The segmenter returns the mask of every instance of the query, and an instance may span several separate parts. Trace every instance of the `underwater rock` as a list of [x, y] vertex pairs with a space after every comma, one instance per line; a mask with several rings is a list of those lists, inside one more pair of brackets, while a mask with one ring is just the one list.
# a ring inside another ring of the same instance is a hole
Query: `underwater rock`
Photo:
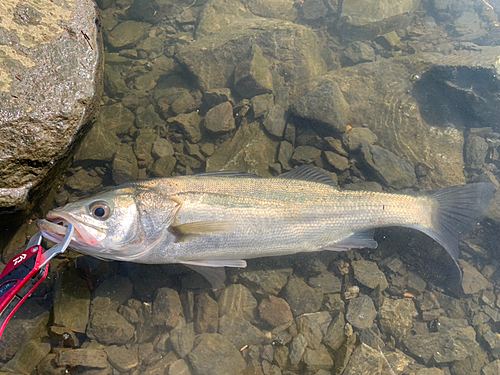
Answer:
[[332, 320], [328, 328], [324, 334], [322, 342], [327, 346], [333, 351], [339, 349], [346, 339], [345, 334], [345, 320], [343, 312], [339, 312]]
[[217, 302], [210, 297], [207, 293], [202, 293], [197, 295], [195, 301], [195, 332], [200, 333], [207, 332], [212, 333], [216, 332], [218, 323], [219, 315], [219, 308]]
[[103, 349], [107, 355], [109, 363], [116, 369], [121, 372], [125, 372], [129, 371], [133, 369], [139, 365], [137, 350], [137, 345], [129, 349], [124, 346], [111, 345]]
[[225, 336], [215, 333], [203, 333], [196, 339], [194, 348], [188, 356], [189, 361], [193, 370], [193, 375], [230, 375], [239, 374], [246, 366], [245, 362], [237, 348]]
[[260, 318], [262, 319], [274, 327], [278, 327], [292, 321], [293, 320], [293, 316], [291, 312], [290, 307], [284, 299], [270, 295], [261, 301], [258, 308]]
[[388, 283], [384, 273], [379, 269], [376, 263], [364, 260], [350, 262], [354, 272], [354, 277], [362, 284], [370, 288], [370, 289], [374, 289], [378, 286], [380, 286], [380, 290], [383, 291], [389, 287]]
[[[240, 18], [236, 21], [231, 23], [231, 27], [220, 27], [228, 23], [218, 23], [206, 22], [212, 28], [217, 28], [212, 33], [196, 40], [176, 55], [180, 63], [186, 66], [197, 79], [203, 92], [222, 87], [232, 87], [232, 79], [236, 66], [248, 58], [248, 47], [254, 44], [259, 45], [265, 58], [269, 61], [271, 71], [288, 82], [306, 82], [312, 77], [326, 72], [326, 65], [321, 55], [317, 36], [310, 28], [281, 20], [258, 18]], [[235, 6], [231, 10], [234, 14], [244, 7], [241, 3], [236, 2]], [[197, 31], [197, 37], [202, 26], [201, 19]], [[221, 9], [222, 13], [228, 10]], [[231, 59], [226, 58], [231, 55]]]
[[290, 163], [291, 158], [293, 154], [293, 145], [286, 141], [282, 141], [280, 144], [278, 156], [278, 160], [284, 170], [290, 170], [292, 169], [292, 165]]
[[361, 330], [363, 329], [372, 328], [374, 320], [377, 315], [373, 302], [371, 298], [365, 295], [361, 295], [357, 297], [350, 300], [349, 304], [347, 309], [346, 320], [350, 323], [355, 327]]
[[263, 125], [270, 134], [281, 139], [283, 135], [285, 128], [286, 124], [285, 117], [285, 110], [279, 105], [274, 105], [269, 108], [267, 112], [263, 121]]
[[197, 26], [195, 32], [196, 39], [202, 39], [202, 37], [216, 33], [243, 18], [254, 18], [253, 14], [248, 10], [245, 7], [241, 2], [234, 0], [211, 0], [204, 8], [199, 17]]
[[292, 160], [297, 164], [309, 164], [313, 163], [318, 160], [321, 156], [321, 150], [311, 146], [298, 146], [294, 151], [292, 156]]
[[344, 53], [345, 58], [353, 65], [366, 62], [375, 61], [375, 52], [372, 47], [365, 43], [359, 41], [355, 41], [349, 44], [346, 49]]
[[183, 315], [182, 305], [177, 291], [169, 288], [159, 288], [156, 293], [153, 304], [153, 321], [154, 325], [160, 325], [172, 328], [176, 326]]
[[219, 316], [240, 317], [244, 318], [247, 320], [252, 321], [256, 315], [257, 301], [246, 287], [240, 284], [232, 284], [224, 288], [218, 299], [219, 311]]
[[324, 151], [324, 154], [328, 163], [329, 164], [334, 168], [339, 171], [344, 171], [348, 169], [349, 167], [349, 161], [347, 158], [330, 151]]
[[326, 311], [319, 312], [313, 313], [308, 313], [301, 315], [296, 318], [296, 322], [298, 331], [307, 339], [308, 347], [314, 350], [319, 349], [321, 343], [324, 335], [326, 334], [329, 326], [332, 319], [331, 315]]
[[464, 260], [460, 258], [458, 261], [463, 271], [463, 276], [461, 285], [462, 289], [465, 294], [472, 294], [477, 293], [483, 290], [491, 287], [491, 283], [487, 280], [484, 277], [479, 271]]
[[195, 143], [201, 140], [202, 136], [201, 137], [200, 126], [201, 118], [196, 111], [188, 114], [181, 114], [175, 117], [169, 118], [167, 122], [177, 125], [190, 142]]
[[[293, 103], [292, 108], [293, 113], [300, 117], [306, 118], [312, 120], [314, 125], [321, 130], [321, 124], [324, 124], [327, 129], [340, 133], [344, 133], [346, 129], [349, 112], [349, 106], [344, 97], [337, 83], [330, 80], [322, 80], [319, 84], [311, 86], [306, 94]], [[317, 126], [315, 122], [319, 122]]]
[[224, 102], [210, 109], [205, 116], [204, 123], [204, 127], [208, 130], [213, 133], [222, 133], [230, 131], [236, 128], [235, 121], [233, 114], [233, 108], [230, 102]]
[[[0, 69], [1, 82], [0, 86], [2, 109], [0, 117], [0, 210], [14, 210], [34, 205], [40, 196], [53, 186], [53, 179], [59, 175], [61, 166], [66, 168], [68, 153], [74, 143], [80, 140], [82, 131], [95, 122], [102, 93], [103, 61], [103, 49], [100, 29], [95, 21], [98, 17], [98, 9], [94, 1], [76, 0], [70, 8], [58, 3], [30, 5], [9, 0], [2, 2], [4, 19], [9, 19], [9, 27], [5, 22], [2, 33], [3, 63]], [[37, 192], [27, 200], [28, 193], [33, 190]]]
[[124, 317], [114, 310], [99, 310], [95, 312], [92, 312], [86, 332], [88, 336], [97, 340], [105, 344], [124, 344], [134, 336], [135, 329]]
[[69, 366], [73, 367], [80, 366], [90, 368], [98, 368], [103, 369], [108, 367], [107, 353], [103, 350], [95, 349], [74, 349], [61, 352], [57, 360], [59, 366]]
[[272, 177], [267, 166], [275, 162], [276, 152], [278, 143], [268, 138], [257, 121], [247, 125], [241, 125], [232, 139], [222, 143], [212, 156], [207, 158], [207, 162], [206, 172], [214, 171], [237, 170], [256, 174], [263, 177]]
[[361, 147], [362, 143], [367, 143], [365, 144], [371, 145], [375, 144], [378, 140], [377, 134], [375, 134], [368, 128], [355, 127], [348, 131], [343, 134], [342, 139], [344, 144], [349, 151], [357, 151]]
[[261, 95], [272, 92], [273, 88], [273, 80], [271, 72], [269, 68], [269, 63], [263, 55], [262, 49], [260, 48], [258, 44], [252, 44], [249, 58], [243, 61], [236, 66], [234, 74], [234, 86], [237, 92], [244, 98], [250, 98], [257, 95]]
[[113, 180], [116, 184], [120, 184], [138, 179], [138, 166], [137, 159], [134, 153], [132, 146], [124, 144], [123, 143], [116, 153], [113, 159], [112, 170], [112, 176]]
[[330, 354], [325, 346], [320, 344], [317, 349], [312, 349], [309, 347], [306, 348], [304, 353], [303, 360], [309, 372], [310, 371], [317, 371], [321, 369], [330, 369], [334, 364], [333, 360]]
[[380, 327], [383, 332], [393, 335], [396, 339], [400, 339], [406, 336], [413, 327], [413, 320], [418, 314], [414, 304], [413, 300], [408, 298], [395, 300], [384, 297], [381, 302], [379, 314], [380, 314]]
[[469, 134], [465, 141], [465, 145], [464, 152], [466, 167], [472, 169], [479, 169], [484, 166], [487, 153], [488, 149], [488, 145], [484, 138], [473, 134]]
[[193, 347], [195, 339], [194, 324], [192, 322], [185, 325], [180, 324], [176, 327], [170, 331], [170, 341], [175, 351], [179, 357], [184, 358], [189, 354]]
[[150, 27], [150, 25], [146, 23], [139, 22], [131, 20], [127, 20], [120, 23], [114, 28], [110, 32], [106, 32], [105, 35], [107, 41], [111, 47], [116, 49], [121, 48], [131, 47], [141, 40], [145, 37]]
[[296, 20], [298, 13], [297, 9], [293, 0], [275, 0], [271, 2], [264, 0], [242, 0], [241, 2], [245, 5], [247, 9], [255, 15], [267, 18], [281, 19], [282, 20], [292, 21]]
[[414, 186], [417, 182], [414, 168], [405, 160], [398, 157], [389, 151], [379, 146], [363, 144], [361, 147], [362, 154], [367, 165], [382, 181], [385, 185], [398, 189], [408, 188]]
[[219, 333], [229, 339], [238, 350], [248, 345], [260, 345], [264, 340], [264, 334], [256, 327], [246, 320], [240, 317], [230, 317], [224, 314], [219, 321]]
[[309, 286], [300, 278], [293, 276], [291, 276], [288, 281], [283, 290], [283, 298], [286, 300], [290, 307], [294, 316], [298, 316], [306, 313], [317, 312], [321, 307], [323, 299], [323, 295], [322, 291], [317, 290]]
[[379, 350], [373, 348], [363, 343], [362, 343], [353, 352], [348, 364], [343, 373], [343, 375], [382, 375], [383, 361], [382, 355], [380, 354]]

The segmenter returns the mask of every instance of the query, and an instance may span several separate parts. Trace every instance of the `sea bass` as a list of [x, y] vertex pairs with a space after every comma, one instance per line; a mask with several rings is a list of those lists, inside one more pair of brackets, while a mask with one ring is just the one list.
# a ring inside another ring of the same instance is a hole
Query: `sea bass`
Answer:
[[478, 183], [415, 194], [405, 194], [341, 190], [326, 174], [310, 167], [301, 167], [277, 177], [267, 178], [235, 172], [219, 172], [130, 182], [88, 199], [84, 199], [50, 211], [44, 220], [39, 220], [37, 224], [44, 237], [59, 243], [65, 234], [64, 223], [71, 223], [75, 230], [70, 247], [79, 252], [104, 259], [136, 262], [149, 264], [182, 263], [205, 276], [216, 289], [222, 286], [225, 278], [224, 267], [246, 267], [245, 259], [325, 250], [344, 251], [354, 248], [376, 248], [377, 243], [373, 238], [373, 228], [393, 226], [414, 228], [427, 234], [444, 247], [456, 263], [459, 255], [459, 239], [469, 232], [483, 216], [495, 190], [492, 183]]

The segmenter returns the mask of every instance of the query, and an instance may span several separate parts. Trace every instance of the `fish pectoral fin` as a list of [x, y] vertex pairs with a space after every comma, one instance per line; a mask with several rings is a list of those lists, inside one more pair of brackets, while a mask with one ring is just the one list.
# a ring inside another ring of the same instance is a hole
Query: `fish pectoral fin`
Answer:
[[243, 268], [247, 266], [246, 261], [242, 260], [194, 260], [192, 261], [185, 261], [181, 262], [181, 263], [200, 274], [204, 277], [211, 283], [213, 290], [217, 290], [221, 288], [224, 284], [226, 278], [225, 269], [224, 267], [239, 267]]
[[194, 222], [176, 225], [173, 225], [168, 228], [169, 232], [173, 234], [176, 238], [175, 242], [177, 243], [186, 242], [190, 237], [195, 236], [199, 236], [213, 233], [224, 232], [232, 232], [235, 228], [235, 223], [227, 221], [204, 221], [200, 222]]
[[353, 233], [352, 235], [344, 239], [329, 246], [322, 248], [322, 250], [341, 251], [347, 251], [353, 248], [368, 248], [373, 249], [377, 248], [378, 244], [373, 238], [374, 230], [370, 229], [371, 230], [367, 230]]

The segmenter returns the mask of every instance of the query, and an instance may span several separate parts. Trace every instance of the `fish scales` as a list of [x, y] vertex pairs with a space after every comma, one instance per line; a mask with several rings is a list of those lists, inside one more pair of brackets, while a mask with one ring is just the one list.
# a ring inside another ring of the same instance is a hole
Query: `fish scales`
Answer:
[[75, 230], [70, 246], [76, 250], [99, 258], [147, 263], [183, 263], [201, 273], [216, 287], [220, 287], [225, 276], [220, 267], [245, 267], [244, 259], [315, 251], [323, 249], [343, 251], [353, 248], [373, 248], [377, 245], [372, 236], [374, 228], [393, 226], [409, 227], [424, 232], [444, 247], [458, 266], [459, 239], [472, 230], [475, 223], [482, 219], [495, 190], [492, 183], [478, 183], [415, 194], [405, 194], [341, 190], [325, 175], [309, 167], [300, 167], [277, 178], [261, 178], [238, 174], [229, 177], [226, 173], [152, 179], [128, 183], [90, 198], [75, 202], [49, 212], [46, 220], [39, 220], [37, 224], [43, 235], [52, 241], [60, 242], [66, 231], [63, 224], [72, 223]]

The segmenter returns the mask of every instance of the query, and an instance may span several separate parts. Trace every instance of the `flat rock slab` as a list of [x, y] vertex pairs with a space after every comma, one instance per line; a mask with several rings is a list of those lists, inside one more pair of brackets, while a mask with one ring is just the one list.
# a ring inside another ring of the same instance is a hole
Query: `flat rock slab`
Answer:
[[14, 0], [1, 1], [2, 26], [0, 33], [0, 48], [2, 59], [0, 70], [0, 101], [2, 105], [0, 112], [0, 209], [12, 210], [22, 208], [30, 191], [42, 184], [48, 173], [67, 153], [69, 147], [78, 137], [83, 126], [93, 121], [97, 111], [102, 89], [102, 40], [98, 26], [98, 9], [92, 0], [68, 0], [63, 3], [53, 2], [30, 2], [23, 4]]

